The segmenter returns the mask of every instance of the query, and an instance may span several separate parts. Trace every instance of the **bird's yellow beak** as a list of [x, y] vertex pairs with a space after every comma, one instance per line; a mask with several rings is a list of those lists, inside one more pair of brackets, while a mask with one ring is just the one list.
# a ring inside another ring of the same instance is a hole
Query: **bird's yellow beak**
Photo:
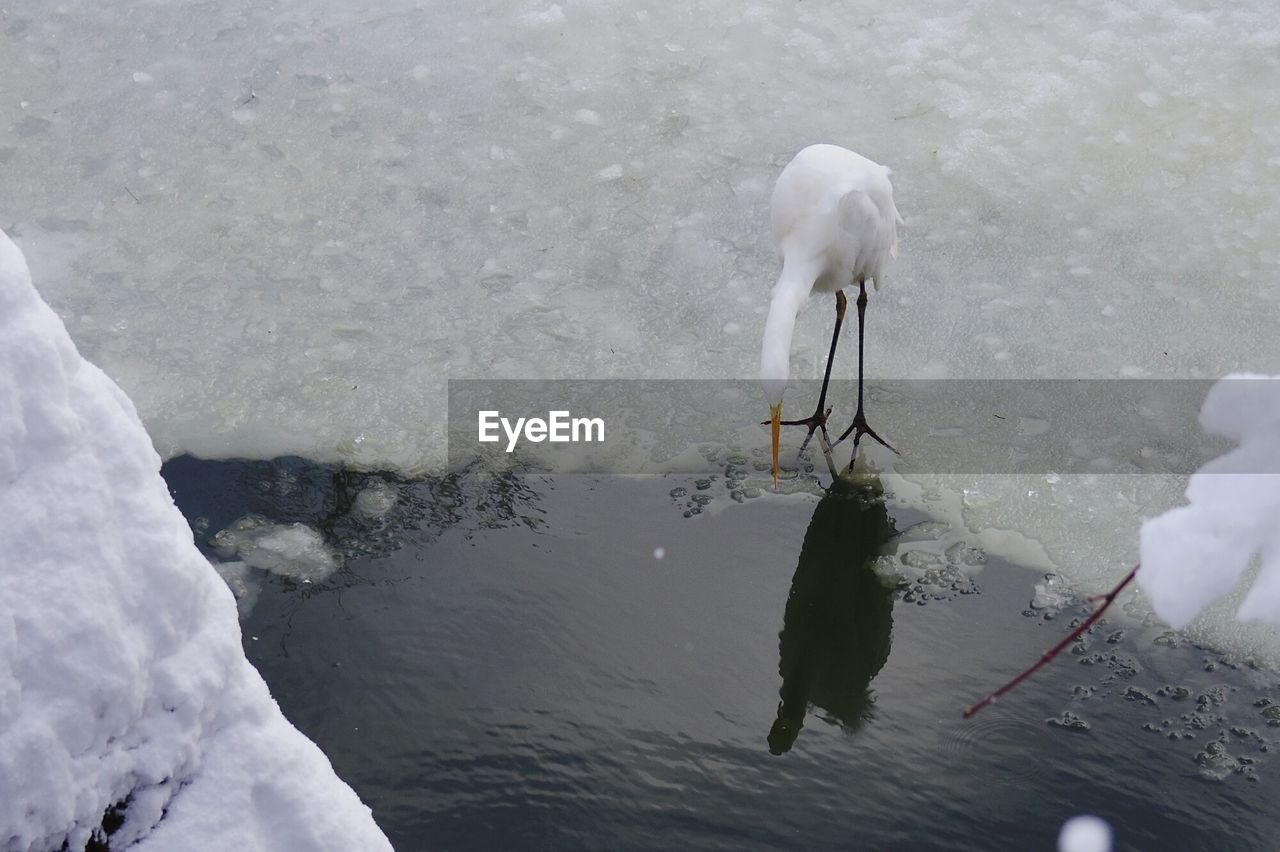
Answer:
[[776, 490], [779, 477], [779, 464], [778, 460], [780, 439], [780, 426], [782, 403], [775, 405], [770, 405], [771, 419], [772, 451], [772, 471], [774, 486]]

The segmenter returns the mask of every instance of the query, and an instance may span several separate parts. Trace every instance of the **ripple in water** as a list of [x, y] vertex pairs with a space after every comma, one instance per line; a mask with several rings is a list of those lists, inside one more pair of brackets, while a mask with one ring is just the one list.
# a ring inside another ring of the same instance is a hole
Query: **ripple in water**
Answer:
[[[1016, 753], [1025, 750], [1026, 744], [1044, 738], [1043, 726], [1015, 711], [1004, 711], [997, 705], [948, 731], [942, 746], [943, 752], [960, 764], [991, 761], [994, 756]], [[1001, 777], [1012, 782], [1031, 780], [1038, 774], [1039, 766], [1035, 760], [1011, 760], [1001, 764]]]

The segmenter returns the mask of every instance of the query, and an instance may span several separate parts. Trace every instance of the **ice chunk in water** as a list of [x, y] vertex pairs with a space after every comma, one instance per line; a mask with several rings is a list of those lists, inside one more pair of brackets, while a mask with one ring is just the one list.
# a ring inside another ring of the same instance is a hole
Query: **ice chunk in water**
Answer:
[[379, 518], [385, 516], [395, 505], [398, 499], [397, 492], [392, 486], [381, 480], [375, 480], [357, 494], [355, 501], [355, 510], [366, 518]]
[[242, 561], [212, 562], [214, 568], [233, 593], [236, 599], [239, 616], [242, 620], [250, 613], [256, 603], [261, 590], [261, 582], [251, 574], [250, 566]]
[[326, 543], [318, 531], [303, 524], [277, 525], [258, 515], [247, 515], [214, 536], [211, 543], [222, 554], [238, 556], [245, 564], [303, 582], [319, 582], [331, 575], [340, 565], [340, 558], [337, 552]]

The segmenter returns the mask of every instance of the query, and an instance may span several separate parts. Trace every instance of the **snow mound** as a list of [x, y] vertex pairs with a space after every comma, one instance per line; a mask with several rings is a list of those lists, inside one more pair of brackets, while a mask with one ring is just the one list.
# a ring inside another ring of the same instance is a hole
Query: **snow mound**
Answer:
[[1183, 627], [1209, 605], [1233, 589], [1255, 555], [1261, 556], [1259, 575], [1237, 610], [1237, 618], [1280, 624], [1280, 494], [1280, 474], [1261, 472], [1274, 469], [1280, 454], [1280, 378], [1238, 373], [1216, 383], [1209, 393], [1199, 419], [1205, 431], [1238, 441], [1239, 447], [1203, 466], [1192, 478], [1186, 492], [1190, 505], [1178, 507], [1144, 523], [1141, 530], [1141, 569], [1136, 577], [1158, 615], [1173, 627]]
[[322, 752], [288, 723], [242, 652], [233, 595], [196, 548], [158, 473], [160, 461], [128, 398], [104, 373], [81, 358], [61, 322], [35, 292], [22, 253], [0, 232], [0, 548], [6, 561], [0, 575], [0, 850], [83, 849], [110, 807], [123, 803], [123, 823], [111, 836], [112, 848], [233, 850], [390, 850], [368, 809], [335, 774]]
[[1111, 826], [1104, 820], [1091, 814], [1070, 818], [1061, 828], [1058, 839], [1058, 852], [1111, 852], [1113, 833]]

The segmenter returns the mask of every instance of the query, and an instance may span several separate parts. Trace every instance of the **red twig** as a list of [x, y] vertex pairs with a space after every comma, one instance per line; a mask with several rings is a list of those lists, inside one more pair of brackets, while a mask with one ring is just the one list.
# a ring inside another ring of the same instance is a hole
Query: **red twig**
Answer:
[[1014, 688], [1056, 657], [1056, 655], [1086, 632], [1103, 614], [1119, 594], [1133, 579], [1141, 566], [1137, 565], [1110, 591], [1104, 595], [1090, 597], [1090, 601], [1100, 598], [1104, 601], [1088, 618], [1063, 640], [1042, 655], [1036, 663], [999, 688], [965, 710], [963, 714], [964, 718], [969, 718]]

